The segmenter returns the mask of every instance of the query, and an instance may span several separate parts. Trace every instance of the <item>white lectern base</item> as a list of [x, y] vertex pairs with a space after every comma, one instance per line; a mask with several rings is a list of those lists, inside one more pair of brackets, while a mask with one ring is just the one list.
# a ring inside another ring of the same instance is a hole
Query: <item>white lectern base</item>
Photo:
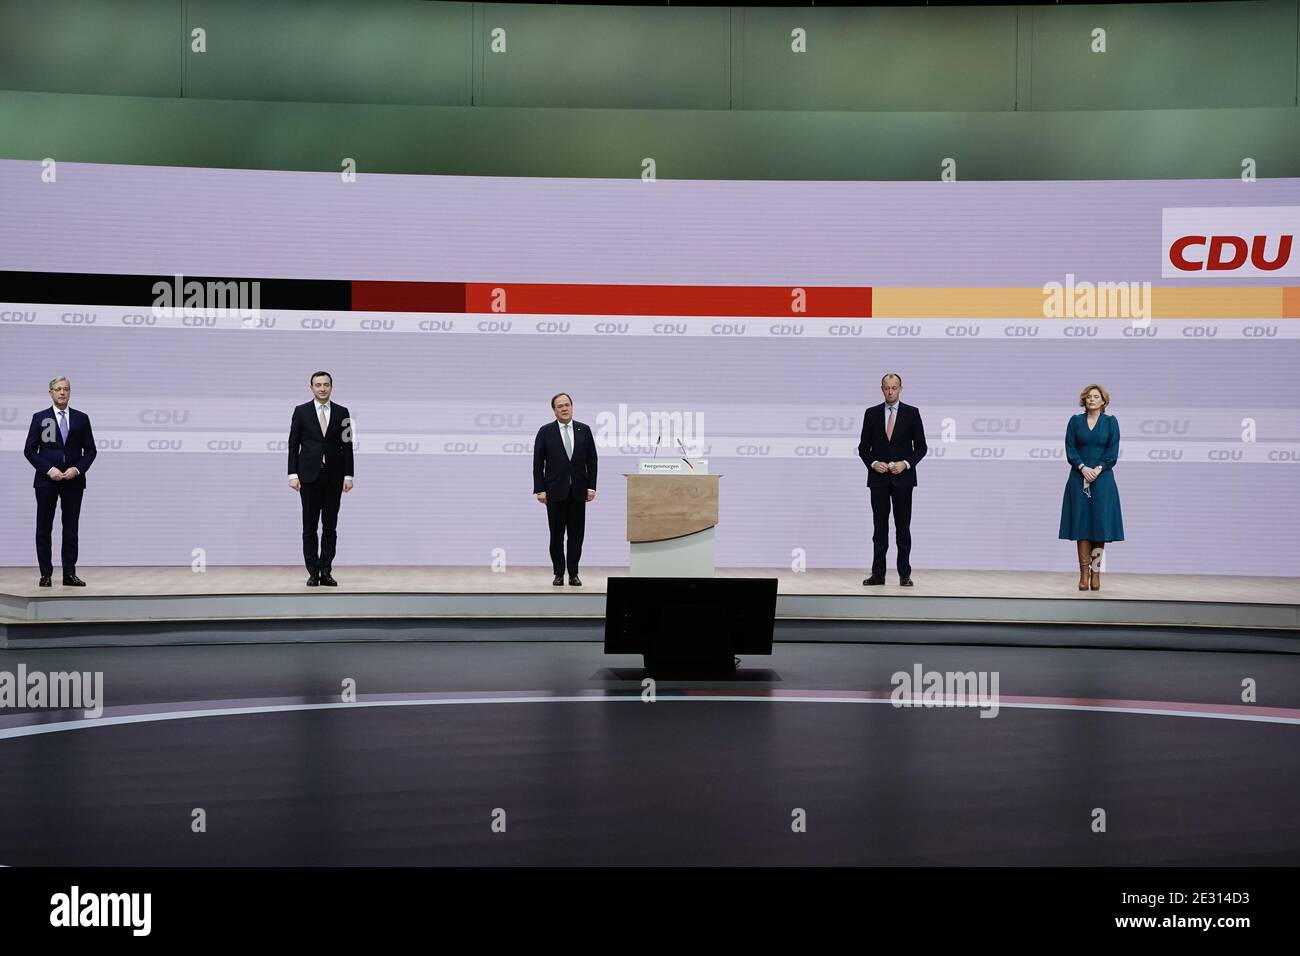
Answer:
[[714, 528], [710, 528], [681, 537], [657, 542], [631, 542], [631, 576], [672, 577], [715, 577]]

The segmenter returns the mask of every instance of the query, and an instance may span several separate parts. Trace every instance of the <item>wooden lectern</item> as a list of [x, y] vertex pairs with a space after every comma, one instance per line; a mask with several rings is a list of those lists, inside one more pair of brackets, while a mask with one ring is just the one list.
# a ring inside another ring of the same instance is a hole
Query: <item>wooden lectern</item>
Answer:
[[636, 576], [679, 577], [713, 577], [715, 573], [714, 550], [714, 531], [719, 515], [719, 475], [671, 474], [627, 474], [627, 534], [631, 552], [631, 575]]

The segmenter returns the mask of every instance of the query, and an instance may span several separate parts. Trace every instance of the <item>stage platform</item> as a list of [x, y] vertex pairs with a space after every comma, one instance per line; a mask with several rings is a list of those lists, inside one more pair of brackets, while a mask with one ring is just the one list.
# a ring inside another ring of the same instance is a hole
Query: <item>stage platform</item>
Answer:
[[[338, 588], [307, 588], [303, 570], [294, 567], [244, 566], [193, 571], [188, 567], [86, 567], [78, 570], [89, 586], [81, 588], [37, 587], [37, 573], [27, 568], [0, 568], [0, 646], [16, 647], [56, 640], [145, 643], [275, 640], [341, 640], [336, 624], [346, 622], [351, 639], [446, 639], [447, 629], [420, 626], [460, 622], [481, 625], [457, 630], [459, 640], [492, 639], [492, 623], [515, 622], [509, 639], [546, 639], [548, 622], [585, 622], [588, 639], [600, 640], [607, 578], [627, 574], [627, 569], [593, 568], [582, 572], [584, 587], [553, 587], [549, 569], [520, 567], [503, 572], [467, 567], [338, 567]], [[1078, 592], [1076, 572], [915, 571], [913, 588], [901, 588], [893, 571], [883, 587], [863, 587], [861, 570], [799, 571], [752, 568], [719, 570], [720, 577], [778, 577], [778, 622], [845, 625], [818, 631], [840, 640], [881, 640], [880, 628], [854, 625], [969, 623], [1227, 629], [1300, 640], [1300, 578], [1215, 576], [1106, 574], [1100, 592]]]

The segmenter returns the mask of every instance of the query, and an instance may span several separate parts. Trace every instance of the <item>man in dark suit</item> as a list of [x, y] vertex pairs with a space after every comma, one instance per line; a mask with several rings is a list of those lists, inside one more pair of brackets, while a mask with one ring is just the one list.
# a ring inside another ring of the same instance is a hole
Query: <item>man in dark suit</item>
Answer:
[[97, 453], [88, 415], [69, 407], [70, 383], [66, 377], [56, 377], [48, 386], [53, 405], [33, 415], [24, 447], [25, 456], [35, 469], [34, 486], [37, 505], [36, 545], [40, 574], [39, 587], [52, 587], [52, 530], [56, 506], [62, 501], [62, 581], [65, 586], [85, 586], [85, 582], [76, 575], [79, 515], [86, 482], [85, 475]]
[[[589, 427], [573, 420], [573, 403], [568, 393], [559, 393], [550, 400], [556, 421], [540, 427], [534, 443], [533, 476], [533, 494], [546, 506], [550, 533], [550, 552], [554, 573], [553, 586], [563, 586], [566, 565], [571, 586], [580, 586], [579, 569], [585, 526], [585, 505], [595, 499], [598, 457], [594, 437]], [[565, 550], [565, 532], [568, 536], [567, 562]]]
[[922, 420], [918, 408], [902, 404], [899, 398], [902, 386], [901, 377], [895, 372], [882, 377], [881, 388], [885, 402], [866, 410], [858, 454], [869, 470], [868, 478], [874, 526], [873, 540], [874, 554], [871, 575], [863, 581], [863, 585], [884, 585], [885, 579], [890, 509], [894, 512], [900, 586], [912, 586], [910, 559], [911, 540], [910, 525], [913, 490], [917, 484], [916, 467], [927, 451]]
[[[351, 491], [353, 486], [354, 460], [351, 418], [345, 407], [331, 401], [332, 377], [327, 371], [317, 371], [309, 380], [314, 399], [294, 409], [288, 442], [288, 481], [290, 488], [299, 492], [302, 506], [304, 559], [309, 575], [307, 586], [337, 586], [332, 574], [332, 563], [336, 553], [337, 521], [342, 493]], [[318, 552], [317, 523], [321, 526]]]

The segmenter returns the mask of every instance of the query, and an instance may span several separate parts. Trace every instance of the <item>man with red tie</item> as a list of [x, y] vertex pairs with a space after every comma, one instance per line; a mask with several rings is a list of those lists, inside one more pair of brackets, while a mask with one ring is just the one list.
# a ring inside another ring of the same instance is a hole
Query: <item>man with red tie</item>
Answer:
[[874, 551], [872, 570], [864, 585], [884, 585], [885, 579], [890, 510], [892, 505], [896, 531], [900, 586], [912, 587], [910, 559], [911, 540], [910, 523], [913, 490], [917, 486], [916, 467], [927, 451], [921, 415], [917, 408], [900, 403], [901, 377], [896, 373], [888, 373], [881, 379], [881, 389], [885, 402], [866, 410], [858, 453], [867, 468], [874, 527], [873, 539]]
[[50, 381], [49, 389], [53, 405], [33, 415], [24, 447], [25, 456], [35, 469], [34, 486], [37, 503], [36, 545], [40, 574], [39, 587], [52, 587], [52, 530], [56, 507], [62, 502], [62, 583], [66, 586], [85, 586], [85, 582], [76, 575], [79, 541], [78, 535], [79, 515], [86, 482], [85, 475], [97, 453], [89, 419], [85, 413], [69, 408], [70, 381], [61, 376]]

